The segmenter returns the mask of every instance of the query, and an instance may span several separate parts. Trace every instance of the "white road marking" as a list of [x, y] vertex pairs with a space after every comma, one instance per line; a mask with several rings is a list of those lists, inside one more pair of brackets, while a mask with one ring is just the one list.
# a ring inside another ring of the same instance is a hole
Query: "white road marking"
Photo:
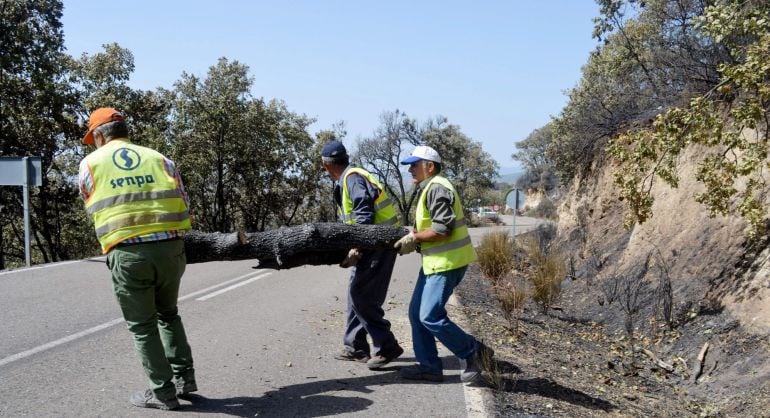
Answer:
[[0, 367], [13, 362], [33, 355], [38, 353], [55, 347], [75, 340], [113, 326], [118, 324], [124, 321], [123, 318], [119, 318], [77, 333], [39, 346], [23, 352], [15, 354], [0, 360]]
[[257, 276], [244, 281], [219, 290], [207, 295], [197, 298], [196, 301], [204, 301], [224, 293], [242, 286], [253, 282], [273, 274], [270, 272], [267, 273], [264, 273]]
[[28, 272], [29, 271], [48, 268], [51, 267], [57, 267], [69, 264], [84, 262], [92, 260], [100, 261], [104, 261], [106, 258], [106, 256], [102, 256], [100, 257], [94, 257], [89, 259], [83, 260], [76, 260], [60, 262], [50, 263], [32, 267], [15, 269], [10, 271], [0, 272], [0, 276], [16, 273]]
[[265, 270], [257, 270], [255, 271], [224, 282], [219, 283], [215, 285], [202, 289], [179, 298], [178, 301], [183, 301], [197, 296], [203, 294], [207, 293], [214, 289], [231, 284], [258, 274]]
[[[469, 418], [483, 418], [491, 416], [489, 411], [487, 410], [487, 406], [490, 402], [487, 398], [490, 393], [482, 388], [462, 383], [464, 396], [466, 407], [466, 416]], [[462, 306], [455, 294], [451, 294], [447, 305], [458, 307]], [[466, 325], [467, 319], [462, 316], [458, 317], [454, 320], [460, 325]], [[461, 315], [459, 310], [456, 312]]]
[[[85, 330], [36, 347], [7, 357], [0, 360], [0, 367], [31, 356], [44, 351], [73, 341], [111, 327], [124, 322], [124, 318], [118, 318]], [[178, 301], [180, 302], [208, 292], [214, 289], [251, 277], [252, 278], [212, 293], [196, 300], [204, 300], [217, 295], [252, 282], [272, 274], [271, 272], [264, 273], [260, 274], [263, 270], [258, 270], [238, 277], [209, 287], [189, 294], [179, 298]], [[59, 262], [55, 265], [62, 265]], [[256, 274], [260, 275], [253, 277]]]

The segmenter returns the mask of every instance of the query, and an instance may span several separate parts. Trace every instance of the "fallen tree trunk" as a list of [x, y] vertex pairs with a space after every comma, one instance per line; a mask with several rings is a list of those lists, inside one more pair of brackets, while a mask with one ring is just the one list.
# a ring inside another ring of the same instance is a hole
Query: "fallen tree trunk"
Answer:
[[286, 269], [303, 265], [328, 265], [340, 263], [351, 248], [368, 249], [392, 249], [395, 242], [409, 232], [406, 228], [374, 225], [350, 225], [335, 223], [314, 223], [253, 233], [206, 233], [198, 231], [189, 231], [184, 237], [187, 260], [188, 264], [215, 261], [256, 259], [259, 268]]

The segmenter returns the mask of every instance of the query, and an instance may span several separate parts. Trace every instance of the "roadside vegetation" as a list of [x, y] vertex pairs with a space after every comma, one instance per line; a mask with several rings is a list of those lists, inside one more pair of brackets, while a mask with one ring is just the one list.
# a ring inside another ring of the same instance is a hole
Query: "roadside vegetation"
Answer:
[[509, 331], [514, 335], [518, 334], [519, 328], [518, 320], [524, 309], [524, 303], [528, 298], [537, 303], [544, 314], [558, 302], [561, 291], [561, 284], [565, 277], [567, 270], [566, 260], [553, 244], [555, 233], [555, 226], [547, 223], [514, 241], [508, 231], [495, 230], [484, 235], [477, 249], [478, 257], [477, 262], [481, 272], [488, 281], [500, 308], [509, 325]]

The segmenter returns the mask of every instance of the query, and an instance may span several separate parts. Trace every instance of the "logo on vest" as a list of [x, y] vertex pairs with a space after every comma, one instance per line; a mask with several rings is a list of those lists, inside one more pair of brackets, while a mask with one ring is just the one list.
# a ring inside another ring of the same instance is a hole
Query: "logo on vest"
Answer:
[[113, 162], [115, 166], [123, 170], [127, 170], [128, 171], [133, 170], [138, 167], [141, 161], [139, 154], [135, 151], [131, 149], [127, 148], [119, 148], [113, 153], [112, 158]]
[[137, 176], [112, 179], [111, 178], [110, 183], [113, 189], [120, 187], [137, 186], [141, 188], [144, 184], [150, 183], [154, 183], [154, 179], [152, 175], [137, 175]]

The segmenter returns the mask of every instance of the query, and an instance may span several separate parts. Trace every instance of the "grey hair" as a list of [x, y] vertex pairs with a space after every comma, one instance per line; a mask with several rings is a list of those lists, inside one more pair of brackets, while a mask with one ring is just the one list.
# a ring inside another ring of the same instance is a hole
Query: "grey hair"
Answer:
[[105, 139], [105, 143], [112, 139], [119, 138], [127, 138], [129, 131], [128, 124], [124, 121], [114, 121], [103, 124], [93, 130], [99, 132]]

